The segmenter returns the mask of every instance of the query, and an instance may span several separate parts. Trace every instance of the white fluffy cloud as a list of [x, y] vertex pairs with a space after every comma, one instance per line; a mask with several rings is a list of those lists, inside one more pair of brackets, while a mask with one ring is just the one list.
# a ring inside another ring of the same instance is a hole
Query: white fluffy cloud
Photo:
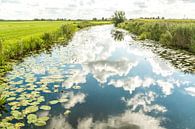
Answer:
[[146, 113], [154, 111], [157, 113], [162, 113], [167, 111], [167, 109], [166, 108], [162, 106], [157, 104], [153, 104], [153, 103], [158, 96], [157, 94], [151, 91], [149, 92], [144, 94], [142, 93], [137, 94], [131, 98], [129, 99], [125, 99], [123, 96], [122, 100], [126, 103], [126, 105], [130, 107], [130, 109], [132, 112], [137, 111]]
[[85, 102], [86, 95], [83, 93], [79, 93], [75, 94], [72, 92], [70, 92], [66, 94], [61, 97], [61, 98], [65, 99], [69, 99], [69, 101], [68, 102], [64, 104], [64, 106], [66, 109], [70, 109], [76, 105], [76, 104], [80, 104]]
[[126, 60], [110, 61], [102, 60], [98, 60], [100, 61], [90, 62], [82, 67], [88, 71], [93, 74], [94, 78], [96, 78], [97, 81], [103, 84], [104, 83], [106, 83], [108, 78], [115, 75], [122, 76], [126, 76], [132, 68], [136, 66], [137, 64], [137, 62], [133, 62]]
[[128, 17], [155, 16], [161, 16], [178, 18], [182, 18], [186, 17], [191, 18], [195, 18], [195, 1], [193, 0], [138, 0], [140, 1], [134, 0], [122, 0], [124, 1], [116, 0], [56, 0], [58, 1], [49, 0], [0, 0], [0, 18], [9, 19], [22, 19], [45, 18], [68, 18], [75, 19], [79, 18], [86, 19], [90, 19], [94, 17], [110, 17], [115, 10], [121, 10], [125, 11]]
[[187, 87], [189, 88], [185, 88], [185, 90], [189, 95], [194, 96], [195, 96], [195, 87]]
[[[78, 121], [78, 125], [77, 128], [80, 129], [89, 129], [93, 128], [94, 129], [99, 129], [118, 128], [123, 128], [142, 129], [166, 129], [160, 126], [161, 120], [160, 118], [154, 118], [150, 116], [148, 116], [142, 113], [135, 113], [128, 110], [123, 113], [119, 115], [115, 116], [110, 116], [107, 120], [101, 121], [94, 121], [92, 117], [89, 117], [83, 118]], [[49, 129], [74, 129], [62, 115], [59, 116], [55, 117], [52, 118], [50, 124], [46, 127]]]

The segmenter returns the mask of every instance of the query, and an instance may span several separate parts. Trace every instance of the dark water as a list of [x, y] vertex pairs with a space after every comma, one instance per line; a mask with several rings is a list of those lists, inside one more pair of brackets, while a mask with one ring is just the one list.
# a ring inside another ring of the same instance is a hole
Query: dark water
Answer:
[[[7, 107], [10, 112], [16, 110], [22, 113], [22, 117], [18, 120], [11, 117], [11, 120], [7, 120], [6, 117], [11, 115], [8, 113], [3, 115], [4, 127], [6, 120], [8, 126], [13, 126], [20, 122], [25, 124], [23, 128], [28, 129], [33, 128], [56, 129], [70, 129], [74, 128], [83, 129], [195, 129], [195, 74], [187, 74], [174, 68], [172, 64], [160, 57], [149, 49], [133, 40], [130, 35], [125, 34], [119, 30], [118, 32], [114, 31], [111, 25], [93, 27], [80, 31], [76, 34], [68, 46], [60, 46], [54, 47], [50, 53], [43, 53], [31, 57], [25, 58], [23, 62], [17, 65], [6, 77], [10, 80], [9, 87], [4, 92], [8, 98], [13, 98], [8, 101]], [[45, 126], [35, 126], [34, 123], [28, 124], [27, 120], [28, 114], [34, 114], [38, 117], [48, 116], [49, 118]], [[23, 112], [26, 108], [33, 105], [35, 110], [38, 106], [38, 111], [29, 111], [29, 113]], [[52, 108], [46, 111], [39, 108], [43, 105], [47, 105]], [[44, 101], [38, 101], [39, 96], [43, 96]], [[51, 104], [50, 100], [57, 100], [56, 104]], [[17, 104], [12, 104], [9, 106], [11, 102], [17, 102]], [[2, 126], [2, 121], [0, 124]]]

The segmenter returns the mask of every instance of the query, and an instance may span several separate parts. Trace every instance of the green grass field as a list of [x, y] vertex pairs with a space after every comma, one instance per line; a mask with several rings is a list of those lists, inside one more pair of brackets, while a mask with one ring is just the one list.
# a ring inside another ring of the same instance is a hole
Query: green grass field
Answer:
[[52, 45], [57, 42], [66, 42], [71, 39], [71, 38], [76, 31], [85, 27], [96, 25], [109, 24], [112, 22], [108, 21], [0, 21], [0, 75], [3, 75], [9, 68], [7, 62], [9, 62], [11, 58], [12, 59], [16, 59], [25, 55], [32, 51], [46, 48]]
[[[30, 37], [35, 36], [37, 36], [47, 32], [52, 32], [58, 30], [61, 25], [69, 23], [70, 24], [72, 23], [75, 24], [83, 23], [80, 21], [20, 21], [16, 22], [8, 21], [0, 21], [0, 39], [6, 41], [4, 40], [9, 41], [19, 40], [21, 39]], [[96, 21], [90, 21], [90, 23], [95, 24], [108, 23], [110, 22], [106, 22], [100, 21], [101, 22]]]
[[145, 39], [149, 39], [157, 41], [167, 46], [169, 46], [177, 48], [184, 49], [191, 52], [195, 53], [195, 20], [186, 20], [168, 19], [164, 20], [160, 19], [137, 19], [133, 20], [130, 20], [122, 23], [117, 26], [120, 28], [122, 28], [127, 30], [132, 33], [137, 35], [139, 37], [137, 38], [143, 40]]

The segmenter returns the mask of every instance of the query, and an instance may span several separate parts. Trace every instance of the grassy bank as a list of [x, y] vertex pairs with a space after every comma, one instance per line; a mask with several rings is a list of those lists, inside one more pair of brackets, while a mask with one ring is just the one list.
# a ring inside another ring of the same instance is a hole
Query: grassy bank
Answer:
[[76, 31], [85, 27], [96, 25], [107, 24], [111, 23], [108, 21], [20, 21], [16, 22], [8, 21], [1, 21], [0, 24], [0, 77], [2, 77], [6, 72], [6, 71], [10, 70], [12, 65], [10, 63], [14, 58], [14, 60], [20, 58], [29, 53], [33, 51], [47, 48], [56, 43], [65, 43], [69, 41], [72, 37]]
[[191, 52], [195, 53], [195, 20], [171, 20], [151, 19], [135, 19], [137, 20], [132, 20], [124, 22], [118, 25], [119, 28], [122, 28], [129, 31], [130, 32], [137, 35], [139, 40], [149, 39], [157, 41], [167, 46], [170, 46], [175, 48], [184, 49]]

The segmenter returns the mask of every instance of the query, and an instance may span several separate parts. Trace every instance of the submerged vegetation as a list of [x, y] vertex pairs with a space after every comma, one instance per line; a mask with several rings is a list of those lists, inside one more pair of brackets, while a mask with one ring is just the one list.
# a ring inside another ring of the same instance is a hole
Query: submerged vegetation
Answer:
[[149, 39], [160, 42], [160, 43], [164, 45], [182, 49], [195, 53], [195, 21], [193, 20], [165, 20], [157, 19], [159, 20], [149, 19], [135, 19], [137, 20], [132, 20], [124, 22], [118, 25], [119, 28], [122, 28], [129, 31], [130, 32], [137, 35], [139, 40]]

